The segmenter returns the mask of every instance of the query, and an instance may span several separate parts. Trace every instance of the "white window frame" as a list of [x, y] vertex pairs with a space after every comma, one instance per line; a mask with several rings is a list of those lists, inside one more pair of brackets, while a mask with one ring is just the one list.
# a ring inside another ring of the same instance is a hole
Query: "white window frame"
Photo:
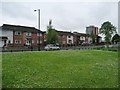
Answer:
[[40, 40], [40, 45], [42, 42], [42, 40]]
[[15, 35], [22, 35], [21, 31], [15, 31]]
[[72, 42], [72, 40], [68, 40], [68, 43], [71, 44]]
[[20, 40], [15, 40], [15, 44], [21, 44], [23, 42]]
[[26, 36], [32, 36], [32, 33], [30, 32], [26, 32]]
[[[39, 44], [39, 40], [37, 40], [37, 44]], [[40, 45], [42, 43], [41, 39], [40, 41]]]
[[43, 41], [48, 41], [46, 39]]
[[11, 40], [8, 40], [8, 43], [11, 44]]
[[39, 44], [39, 40], [37, 40], [37, 44]]
[[37, 33], [37, 36], [42, 36], [42, 33]]
[[70, 34], [68, 37], [69, 38], [71, 38]]
[[32, 45], [34, 42], [34, 40], [32, 40]]

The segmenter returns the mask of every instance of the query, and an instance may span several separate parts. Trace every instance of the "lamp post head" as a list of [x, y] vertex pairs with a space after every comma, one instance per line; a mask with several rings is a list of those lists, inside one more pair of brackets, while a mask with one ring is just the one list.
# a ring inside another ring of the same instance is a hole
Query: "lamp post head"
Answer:
[[40, 9], [36, 9], [38, 10], [33, 10], [36, 11], [40, 11]]
[[33, 10], [36, 11], [38, 10]]

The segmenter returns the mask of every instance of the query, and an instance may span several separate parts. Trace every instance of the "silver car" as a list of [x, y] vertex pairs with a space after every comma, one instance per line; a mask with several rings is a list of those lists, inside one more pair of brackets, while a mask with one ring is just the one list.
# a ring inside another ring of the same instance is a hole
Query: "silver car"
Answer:
[[48, 50], [60, 50], [60, 47], [52, 44], [47, 44], [49, 45], [46, 45], [44, 49], [47, 51]]

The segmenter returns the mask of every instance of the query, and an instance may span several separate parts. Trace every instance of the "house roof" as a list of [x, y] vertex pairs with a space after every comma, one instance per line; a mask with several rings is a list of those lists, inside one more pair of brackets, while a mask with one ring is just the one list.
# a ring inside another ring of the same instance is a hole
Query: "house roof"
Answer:
[[90, 35], [88, 34], [82, 33], [74, 32], [73, 31], [74, 35], [80, 36], [84, 36], [85, 37]]
[[18, 31], [22, 31], [35, 32], [42, 32], [42, 31], [37, 29], [33, 27], [24, 26], [16, 25], [3, 24], [2, 29], [3, 30], [7, 30]]
[[60, 31], [56, 30], [56, 32], [60, 35], [75, 35], [80, 36], [84, 36], [85, 37], [90, 35], [88, 34], [75, 32], [71, 33], [73, 32], [64, 31]]
[[91, 25], [86, 27], [87, 28], [99, 28], [93, 25]]
[[66, 31], [60, 31], [56, 30], [56, 32], [60, 35], [73, 35], [73, 33]]

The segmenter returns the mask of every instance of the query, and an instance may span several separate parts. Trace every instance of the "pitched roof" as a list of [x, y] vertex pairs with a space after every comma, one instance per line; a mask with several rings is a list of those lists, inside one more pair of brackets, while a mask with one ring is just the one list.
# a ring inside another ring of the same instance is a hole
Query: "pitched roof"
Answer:
[[55, 30], [58, 34], [63, 35], [73, 35], [73, 33], [66, 31], [61, 31]]
[[84, 36], [85, 37], [90, 35], [88, 34], [82, 33], [74, 32], [73, 31], [74, 35], [80, 36]]
[[3, 24], [2, 29], [3, 30], [7, 30], [18, 31], [22, 31], [35, 32], [42, 32], [42, 31], [37, 29], [33, 27], [24, 26], [16, 25]]
[[87, 28], [99, 28], [93, 25], [91, 25], [86, 27]]

